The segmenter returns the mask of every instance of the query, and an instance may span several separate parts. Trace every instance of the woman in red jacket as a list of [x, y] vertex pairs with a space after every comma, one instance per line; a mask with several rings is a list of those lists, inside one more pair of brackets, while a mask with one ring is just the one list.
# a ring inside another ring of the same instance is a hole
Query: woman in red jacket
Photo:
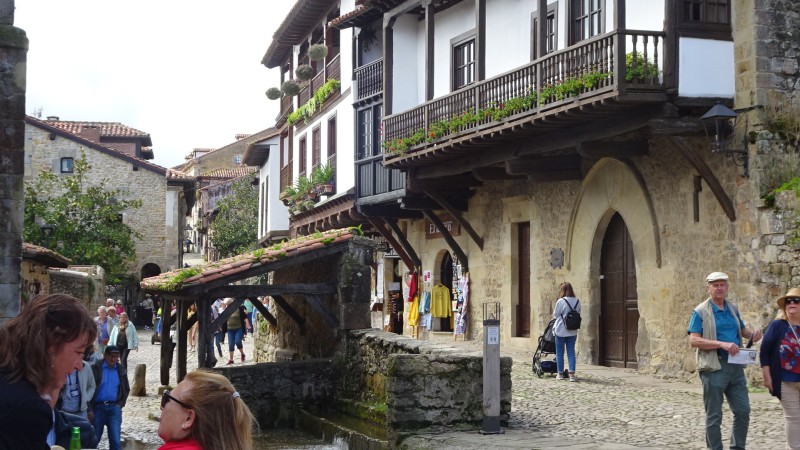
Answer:
[[252, 450], [253, 417], [249, 409], [227, 378], [215, 373], [203, 370], [197, 370], [188, 374], [184, 380], [171, 391], [164, 391], [161, 402], [161, 418], [158, 430], [159, 436], [166, 441], [158, 450]]

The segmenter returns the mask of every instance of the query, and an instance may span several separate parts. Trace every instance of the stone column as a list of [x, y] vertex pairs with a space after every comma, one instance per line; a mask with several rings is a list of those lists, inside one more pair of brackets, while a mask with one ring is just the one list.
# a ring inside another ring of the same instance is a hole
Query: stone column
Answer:
[[0, 0], [0, 131], [0, 193], [0, 323], [18, 315], [20, 307], [20, 268], [21, 264], [24, 199], [23, 180], [26, 63], [28, 40], [24, 31], [13, 26], [14, 12], [14, 0]]

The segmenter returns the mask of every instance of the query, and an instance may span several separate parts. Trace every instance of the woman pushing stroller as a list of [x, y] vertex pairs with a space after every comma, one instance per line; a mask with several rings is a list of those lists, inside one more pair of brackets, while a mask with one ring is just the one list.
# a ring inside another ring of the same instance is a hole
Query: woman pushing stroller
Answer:
[[572, 322], [574, 320], [568, 320], [566, 316], [574, 316], [573, 310], [578, 313], [578, 328], [580, 325], [579, 315], [581, 310], [580, 302], [576, 297], [573, 288], [569, 282], [563, 282], [560, 287], [559, 298], [556, 303], [553, 314], [555, 322], [554, 326], [556, 359], [557, 369], [557, 380], [564, 380], [564, 351], [566, 347], [569, 372], [569, 380], [573, 382], [577, 381], [575, 373], [576, 360], [575, 359], [575, 346], [578, 330]]

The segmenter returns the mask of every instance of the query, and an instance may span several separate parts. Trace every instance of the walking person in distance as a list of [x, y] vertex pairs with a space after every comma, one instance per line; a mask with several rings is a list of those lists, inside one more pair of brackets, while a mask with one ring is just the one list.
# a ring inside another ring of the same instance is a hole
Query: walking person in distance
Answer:
[[800, 288], [792, 288], [783, 296], [778, 299], [777, 303], [780, 310], [778, 319], [771, 322], [766, 330], [760, 350], [760, 363], [762, 370], [764, 384], [771, 394], [779, 399], [784, 412], [786, 440], [786, 449], [795, 450], [800, 449], [800, 337]]
[[706, 287], [709, 297], [695, 308], [691, 316], [688, 329], [690, 347], [696, 348], [697, 367], [703, 386], [703, 396], [706, 418], [706, 447], [713, 450], [723, 450], [721, 431], [723, 395], [727, 399], [730, 409], [734, 415], [730, 441], [730, 449], [745, 449], [749, 425], [750, 409], [747, 382], [744, 372], [744, 365], [728, 363], [728, 357], [738, 354], [743, 338], [757, 342], [763, 337], [760, 330], [745, 326], [735, 304], [727, 300], [729, 286], [727, 274], [720, 272], [713, 272], [706, 277]]
[[[575, 347], [578, 331], [580, 324], [580, 315], [581, 307], [580, 302], [576, 297], [573, 288], [570, 283], [565, 282], [560, 285], [559, 297], [554, 308], [553, 317], [555, 319], [554, 328], [556, 351], [557, 375], [557, 380], [564, 380], [564, 358], [565, 348], [567, 353], [569, 376], [569, 380], [573, 382], [577, 381], [576, 374], [576, 368]], [[576, 312], [578, 316], [576, 328], [573, 318]]]

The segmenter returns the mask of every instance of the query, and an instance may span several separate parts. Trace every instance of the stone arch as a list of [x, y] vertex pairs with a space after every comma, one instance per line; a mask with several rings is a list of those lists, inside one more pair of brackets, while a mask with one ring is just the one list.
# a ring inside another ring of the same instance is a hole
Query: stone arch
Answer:
[[148, 263], [143, 265], [140, 271], [140, 279], [143, 279], [161, 274], [161, 268], [157, 264], [153, 263]]
[[[581, 361], [597, 363], [599, 349], [598, 324], [601, 292], [599, 279], [601, 249], [605, 233], [612, 217], [617, 212], [621, 215], [631, 236], [636, 263], [637, 278], [640, 282], [637, 287], [640, 313], [637, 353], [641, 355], [650, 354], [646, 327], [647, 309], [646, 300], [652, 297], [653, 272], [661, 267], [661, 257], [659, 227], [650, 195], [640, 173], [629, 161], [610, 158], [603, 158], [597, 162], [587, 174], [575, 199], [568, 227], [565, 267], [570, 277], [579, 282], [576, 287], [585, 286], [578, 295], [582, 298], [586, 333], [581, 333], [579, 339], [586, 351], [582, 352]], [[640, 357], [640, 368], [647, 364], [647, 357]]]

